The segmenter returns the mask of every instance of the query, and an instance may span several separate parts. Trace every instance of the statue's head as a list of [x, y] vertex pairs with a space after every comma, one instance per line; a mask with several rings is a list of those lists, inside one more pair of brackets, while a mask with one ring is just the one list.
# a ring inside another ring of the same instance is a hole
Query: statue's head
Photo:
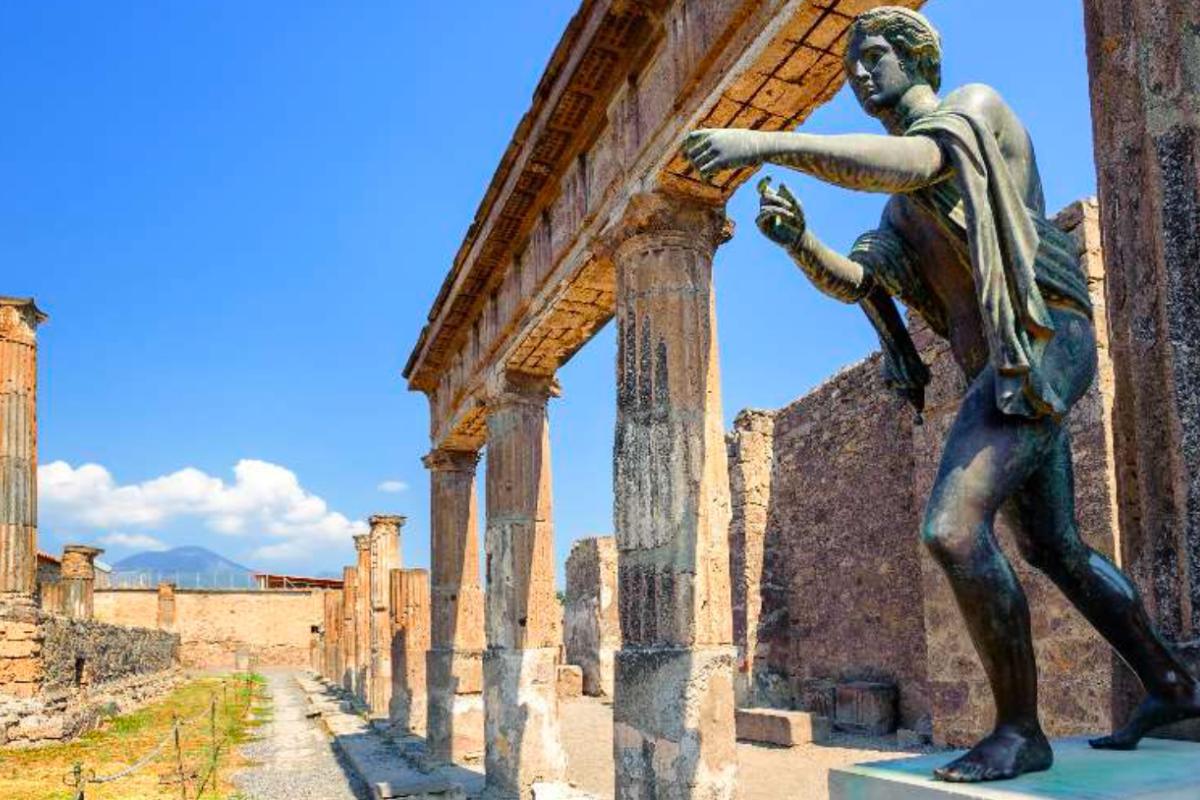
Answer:
[[892, 6], [882, 6], [863, 13], [852, 22], [844, 63], [848, 79], [860, 104], [872, 117], [893, 107], [914, 84], [923, 83], [938, 91], [941, 81], [941, 45], [938, 33], [924, 16], [907, 8]]

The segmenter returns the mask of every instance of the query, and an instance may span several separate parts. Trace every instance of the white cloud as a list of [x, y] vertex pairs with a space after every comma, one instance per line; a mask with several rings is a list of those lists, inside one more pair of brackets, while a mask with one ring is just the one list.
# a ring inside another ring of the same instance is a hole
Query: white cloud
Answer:
[[[235, 464], [233, 484], [190, 467], [137, 484], [120, 485], [103, 465], [85, 464], [75, 467], [60, 460], [39, 467], [39, 500], [44, 511], [68, 522], [103, 529], [153, 526], [184, 518], [198, 519], [215, 532], [229, 536], [252, 537], [265, 536], [271, 542], [261, 545], [255, 554], [268, 559], [297, 560], [312, 555], [328, 544], [345, 544], [351, 535], [367, 531], [367, 525], [330, 509], [325, 501], [303, 489], [295, 473], [284, 467], [260, 460], [244, 459]], [[129, 536], [113, 532], [109, 536]]]
[[103, 544], [111, 546], [132, 549], [156, 551], [162, 551], [170, 548], [167, 544], [153, 536], [145, 534], [130, 534], [119, 532], [114, 532], [100, 537], [99, 541]]
[[377, 485], [377, 491], [388, 493], [400, 493], [408, 490], [409, 486], [406, 482], [399, 480], [386, 480]]

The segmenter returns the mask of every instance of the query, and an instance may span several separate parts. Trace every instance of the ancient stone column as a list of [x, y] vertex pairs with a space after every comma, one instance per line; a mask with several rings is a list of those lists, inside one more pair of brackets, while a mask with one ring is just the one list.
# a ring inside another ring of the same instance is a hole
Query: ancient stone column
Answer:
[[460, 761], [481, 756], [484, 750], [482, 652], [484, 644], [483, 597], [479, 575], [479, 551], [475, 473], [479, 453], [436, 448], [423, 459], [431, 478], [431, 645], [427, 657], [428, 745], [431, 756], [446, 761]]
[[372, 598], [371, 579], [371, 545], [369, 533], [354, 535], [357, 557], [356, 569], [357, 581], [354, 614], [355, 657], [354, 670], [354, 693], [364, 704], [369, 703], [371, 678], [370, 670]]
[[166, 582], [160, 582], [157, 587], [157, 627], [161, 630], [173, 631], [175, 627], [176, 619], [176, 603], [175, 596], [176, 588], [174, 584]]
[[426, 659], [430, 644], [430, 591], [429, 574], [426, 570], [408, 569], [393, 569], [390, 573], [390, 604], [392, 616], [392, 688], [390, 700], [389, 717], [393, 725], [404, 731], [420, 736], [425, 736], [427, 703], [426, 682]]
[[33, 606], [36, 586], [37, 456], [36, 400], [37, 391], [36, 327], [47, 319], [31, 299], [0, 297], [0, 603]]
[[356, 567], [348, 566], [343, 569], [343, 574], [341, 642], [339, 657], [341, 675], [339, 683], [345, 691], [352, 693], [357, 690], [357, 643], [355, 621], [358, 601], [357, 572]]
[[65, 545], [61, 565], [61, 580], [63, 587], [63, 610], [66, 616], [76, 619], [89, 620], [93, 618], [93, 608], [95, 572], [94, 559], [104, 551], [98, 548], [81, 545]]
[[340, 590], [333, 589], [325, 592], [323, 621], [324, 637], [323, 641], [324, 649], [322, 668], [322, 676], [328, 681], [340, 684], [341, 680], [340, 653], [342, 644], [341, 640], [342, 606], [342, 594]]
[[612, 237], [617, 280], [618, 369], [614, 485], [622, 647], [616, 659], [614, 718], [616, 797], [640, 800], [651, 797], [719, 799], [736, 797], [737, 766], [734, 733], [733, 664], [728, 545], [730, 502], [720, 392], [712, 271], [713, 253], [725, 234], [723, 210], [655, 192], [634, 197], [624, 224]]
[[[1200, 71], [1195, 64], [1200, 48], [1200, 7], [1192, 0], [1162, 0], [1152, 3], [1095, 0], [1084, 4], [1103, 248], [1107, 271], [1107, 302], [1115, 385], [1114, 411], [1121, 563], [1139, 586], [1157, 626], [1170, 639], [1177, 641], [1200, 639], [1200, 102]], [[1118, 723], [1141, 690], [1128, 672], [1124, 673], [1127, 700], [1116, 709]]]
[[388, 515], [374, 515], [369, 518], [370, 531], [371, 587], [370, 591], [371, 613], [369, 622], [370, 630], [370, 685], [369, 706], [372, 717], [388, 718], [392, 685], [392, 615], [390, 609], [390, 573], [401, 566], [400, 532], [405, 520], [404, 516]]
[[555, 595], [554, 559], [549, 432], [546, 405], [555, 388], [550, 378], [507, 374], [487, 402], [486, 549], [487, 581], [485, 620], [488, 647], [484, 655], [486, 758], [486, 784], [495, 796], [528, 798], [534, 782], [560, 782], [565, 772], [565, 755], [562, 749], [557, 710], [556, 671], [561, 643], [561, 618]]
[[620, 645], [620, 633], [617, 600], [617, 553], [614, 537], [594, 537], [575, 541], [566, 564], [566, 582], [564, 612], [564, 642], [567, 662], [579, 666], [582, 671], [584, 693], [591, 696], [612, 696], [614, 657]]

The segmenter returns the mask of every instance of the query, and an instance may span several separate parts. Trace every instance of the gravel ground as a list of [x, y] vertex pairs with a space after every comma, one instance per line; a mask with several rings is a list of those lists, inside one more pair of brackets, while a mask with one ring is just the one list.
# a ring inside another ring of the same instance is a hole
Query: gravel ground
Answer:
[[265, 672], [273, 707], [270, 721], [261, 728], [261, 738], [242, 747], [242, 753], [256, 764], [236, 774], [232, 780], [245, 796], [254, 800], [369, 800], [366, 788], [344, 767], [317, 719], [307, 719], [307, 700], [289, 672]]

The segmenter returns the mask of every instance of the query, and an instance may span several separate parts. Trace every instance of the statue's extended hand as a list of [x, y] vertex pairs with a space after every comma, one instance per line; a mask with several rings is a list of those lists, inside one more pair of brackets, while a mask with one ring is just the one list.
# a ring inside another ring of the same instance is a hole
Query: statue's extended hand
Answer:
[[803, 208], [799, 200], [795, 198], [785, 184], [780, 184], [777, 191], [770, 188], [770, 177], [759, 182], [758, 187], [760, 195], [760, 210], [756, 220], [757, 225], [764, 235], [781, 246], [790, 247], [800, 240], [806, 229], [806, 222]]
[[688, 134], [684, 141], [683, 152], [705, 179], [710, 179], [719, 171], [747, 166], [758, 165], [762, 160], [758, 140], [761, 134], [757, 131], [737, 129], [700, 129]]

